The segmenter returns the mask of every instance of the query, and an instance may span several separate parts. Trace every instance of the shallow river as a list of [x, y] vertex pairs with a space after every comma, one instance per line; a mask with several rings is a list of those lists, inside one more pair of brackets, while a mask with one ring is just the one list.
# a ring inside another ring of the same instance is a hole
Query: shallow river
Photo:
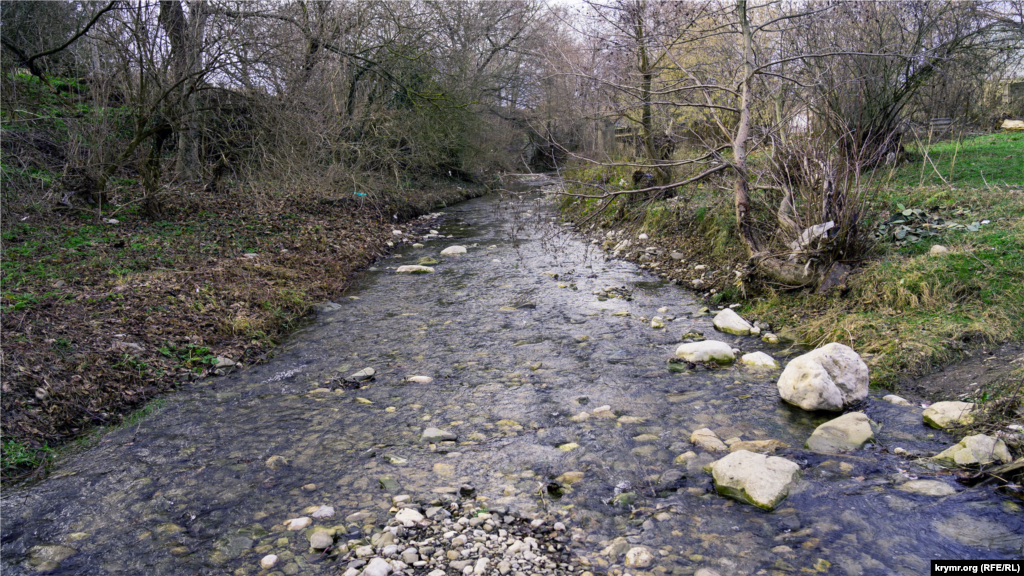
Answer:
[[[954, 443], [950, 437], [921, 425], [921, 408], [894, 406], [871, 396], [862, 410], [882, 427], [875, 446], [840, 457], [800, 449], [815, 426], [829, 419], [783, 404], [775, 387], [779, 371], [759, 372], [740, 366], [672, 371], [667, 362], [684, 333], [698, 332], [746, 351], [764, 350], [783, 361], [794, 353], [752, 338], [718, 334], [691, 294], [614, 259], [555, 224], [545, 200], [533, 197], [515, 204], [489, 196], [448, 209], [441, 232], [456, 236], [405, 249], [363, 274], [350, 292], [296, 333], [265, 363], [174, 394], [158, 412], [131, 427], [108, 434], [93, 448], [62, 463], [47, 480], [27, 488], [6, 490], [2, 502], [2, 573], [32, 573], [39, 567], [57, 574], [262, 574], [259, 557], [271, 551], [281, 556], [280, 574], [335, 574], [339, 566], [311, 551], [299, 533], [282, 531], [281, 524], [311, 506], [332, 505], [341, 519], [361, 511], [370, 515], [349, 528], [356, 539], [361, 525], [382, 524], [396, 493], [424, 503], [446, 497], [466, 483], [489, 509], [550, 514], [563, 521], [573, 535], [572, 549], [595, 573], [621, 572], [622, 560], [601, 553], [617, 538], [655, 550], [656, 562], [635, 574], [690, 574], [706, 566], [723, 574], [925, 574], [935, 558], [1015, 558], [1024, 552], [1024, 515], [1017, 504], [985, 487], [968, 489], [891, 451], [900, 446], [912, 454], [933, 454]], [[792, 446], [775, 453], [801, 464], [804, 479], [771, 514], [717, 495], [703, 466], [719, 456], [692, 447], [690, 433], [706, 426], [723, 439], [778, 440]], [[958, 490], [953, 496], [925, 496], [898, 490], [899, 484], [914, 477], [942, 480]], [[397, 275], [393, 269], [428, 255], [441, 260], [433, 274]], [[427, 426], [456, 433], [456, 443], [424, 444], [419, 439]], [[370, 366], [377, 376], [360, 387], [339, 389], [343, 378]], [[608, 405], [616, 416], [575, 422], [570, 416]], [[548, 486], [569, 471], [582, 472], [561, 494]], [[624, 490], [638, 494], [631, 506], [614, 506], [608, 501]], [[469, 248], [462, 257], [440, 257], [440, 250], [455, 243]], [[649, 327], [654, 315], [672, 318], [663, 330]], [[611, 287], [624, 297], [598, 298], [593, 291]], [[410, 375], [431, 376], [430, 384], [405, 382]], [[698, 457], [678, 462], [676, 457], [694, 449]], [[288, 464], [267, 466], [274, 455]]]

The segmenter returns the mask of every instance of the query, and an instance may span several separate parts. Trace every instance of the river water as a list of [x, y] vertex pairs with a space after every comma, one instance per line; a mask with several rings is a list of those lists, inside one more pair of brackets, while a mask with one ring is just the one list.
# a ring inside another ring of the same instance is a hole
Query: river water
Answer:
[[[568, 525], [575, 555], [597, 573], [622, 573], [622, 559], [601, 553], [612, 543], [642, 544], [656, 552], [656, 561], [636, 574], [691, 574], [706, 566], [723, 574], [926, 574], [932, 558], [1018, 558], [1024, 551], [1024, 515], [1017, 504], [985, 487], [966, 489], [948, 476], [891, 453], [898, 446], [914, 454], [934, 454], [956, 441], [921, 424], [920, 408], [895, 406], [871, 396], [861, 409], [881, 426], [876, 445], [839, 457], [800, 449], [814, 427], [829, 418], [782, 404], [775, 386], [779, 371], [759, 372], [740, 366], [671, 370], [667, 362], [684, 333], [697, 332], [745, 351], [765, 351], [784, 362], [794, 352], [747, 337], [718, 334], [691, 294], [603, 253], [555, 221], [549, 201], [534, 194], [519, 202], [488, 196], [447, 209], [441, 233], [456, 236], [402, 249], [363, 274], [352, 290], [291, 337], [268, 362], [224, 377], [209, 379], [170, 397], [163, 408], [138, 424], [106, 435], [96, 446], [61, 463], [53, 475], [35, 486], [5, 491], [1, 505], [3, 574], [33, 573], [39, 568], [54, 574], [266, 574], [258, 560], [270, 551], [280, 556], [279, 574], [340, 574], [337, 564], [310, 551], [300, 533], [283, 531], [281, 523], [323, 504], [335, 507], [339, 518], [368, 513], [344, 529], [353, 538], [387, 519], [392, 496], [404, 493], [425, 504], [472, 484], [479, 502], [491, 509], [552, 515]], [[703, 466], [719, 456], [693, 448], [690, 433], [706, 426], [723, 439], [778, 440], [791, 446], [776, 453], [801, 465], [804, 479], [771, 514], [717, 495]], [[941, 480], [958, 490], [939, 498], [903, 492], [898, 485], [912, 478]], [[397, 275], [393, 269], [428, 256], [441, 260], [433, 274]], [[455, 443], [426, 444], [419, 441], [425, 427], [437, 427], [458, 435]], [[360, 387], [342, 387], [342, 378], [370, 366], [377, 376]], [[572, 421], [571, 416], [607, 404], [615, 417]], [[618, 491], [637, 493], [631, 507], [608, 504]], [[463, 257], [440, 257], [441, 249], [456, 244], [468, 247]], [[650, 328], [649, 317], [672, 317], [663, 329]], [[554, 481], [570, 470], [581, 473], [573, 484]], [[429, 385], [404, 381], [410, 375], [431, 376]], [[620, 297], [599, 298], [594, 291], [609, 288]], [[693, 449], [698, 457], [680, 462], [676, 457]], [[267, 466], [278, 455], [287, 465]]]

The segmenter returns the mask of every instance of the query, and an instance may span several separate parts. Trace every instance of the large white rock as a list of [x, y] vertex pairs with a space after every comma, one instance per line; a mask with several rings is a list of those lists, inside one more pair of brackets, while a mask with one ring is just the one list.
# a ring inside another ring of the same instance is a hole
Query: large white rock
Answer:
[[799, 465], [787, 459], [740, 450], [732, 453], [711, 465], [716, 491], [724, 495], [766, 510], [772, 510], [788, 495], [790, 490], [798, 483], [801, 473]]
[[777, 386], [783, 400], [807, 410], [821, 410], [840, 411], [848, 404], [865, 398], [868, 393], [869, 378], [867, 366], [856, 352], [847, 346], [837, 343], [831, 343], [791, 360], [780, 377]]
[[987, 464], [997, 461], [1009, 462], [1011, 457], [1004, 440], [980, 434], [966, 437], [957, 444], [947, 449], [932, 458], [954, 463], [958, 465]]
[[778, 369], [779, 367], [778, 362], [768, 354], [759, 351], [757, 352], [745, 354], [740, 358], [740, 362], [754, 369]]
[[727, 308], [719, 312], [713, 320], [713, 325], [720, 331], [736, 335], [749, 335], [753, 326], [731, 309]]
[[874, 441], [874, 429], [877, 425], [869, 419], [861, 412], [851, 412], [829, 421], [817, 427], [805, 443], [806, 447], [811, 450], [828, 453], [838, 453], [861, 448], [867, 443]]
[[703, 428], [695, 431], [691, 434], [690, 441], [701, 448], [708, 451], [728, 451], [728, 447], [722, 441], [714, 432], [707, 428]]
[[714, 361], [721, 364], [730, 363], [736, 359], [731, 346], [723, 342], [712, 340], [705, 340], [705, 341], [681, 344], [676, 351], [676, 356], [691, 362], [703, 362]]
[[972, 420], [971, 413], [975, 409], [975, 404], [971, 403], [955, 401], [945, 401], [933, 404], [923, 411], [922, 416], [924, 423], [935, 428], [942, 429], [950, 428], [959, 425], [969, 424]]
[[451, 246], [442, 250], [440, 254], [443, 256], [449, 256], [467, 254], [467, 249], [463, 246]]
[[404, 265], [400, 266], [396, 269], [396, 273], [417, 274], [432, 273], [435, 271], [432, 267], [416, 265]]

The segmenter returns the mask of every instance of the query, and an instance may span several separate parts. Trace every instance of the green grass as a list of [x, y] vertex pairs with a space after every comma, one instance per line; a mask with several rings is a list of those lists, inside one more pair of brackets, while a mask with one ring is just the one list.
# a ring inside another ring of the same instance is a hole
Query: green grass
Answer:
[[[907, 224], [921, 236], [894, 240], [895, 224], [885, 229], [850, 279], [843, 294], [820, 295], [809, 291], [778, 291], [764, 285], [759, 292], [742, 293], [729, 284], [719, 285], [713, 302], [743, 302], [742, 314], [767, 322], [796, 339], [815, 346], [834, 341], [852, 345], [868, 359], [874, 385], [894, 389], [903, 377], [921, 374], [959, 359], [965, 350], [980, 343], [1024, 339], [1024, 223], [1024, 133], [994, 133], [928, 145], [927, 158], [919, 145], [910, 147], [910, 161], [865, 175], [868, 205], [861, 224], [869, 232], [908, 209], [924, 218]], [[742, 262], [744, 247], [737, 237], [729, 193], [709, 186], [689, 188], [681, 192], [683, 226], [673, 226], [664, 202], [648, 207], [641, 222], [653, 239], [665, 234], [678, 246], [702, 244], [702, 263]], [[588, 167], [567, 171], [571, 180], [612, 181], [623, 169]], [[593, 213], [597, 202], [563, 199], [563, 209], [576, 220]], [[944, 257], [931, 257], [928, 249], [940, 243], [952, 251]], [[607, 224], [622, 214], [610, 208], [602, 217]], [[758, 194], [762, 204], [772, 207], [771, 199]], [[773, 222], [773, 210], [761, 216]], [[628, 213], [617, 225], [630, 220]]]
[[15, 476], [20, 472], [36, 468], [50, 459], [54, 455], [54, 450], [45, 445], [38, 448], [34, 448], [13, 440], [3, 440], [0, 452], [0, 468], [4, 477]]
[[[804, 341], [816, 345], [832, 341], [848, 343], [869, 357], [873, 384], [892, 389], [902, 377], [920, 374], [960, 358], [964, 349], [976, 343], [1024, 339], [1024, 229], [1024, 136], [1010, 133], [986, 135], [931, 145], [928, 153], [949, 184], [942, 183], [928, 164], [933, 177], [921, 178], [921, 163], [912, 161], [887, 174], [877, 175], [869, 185], [876, 188], [866, 221], [874, 225], [902, 207], [920, 209], [949, 221], [974, 227], [939, 231], [937, 235], [901, 245], [881, 240], [868, 259], [850, 280], [848, 293], [828, 297], [807, 293], [767, 293], [747, 304], [745, 313], [791, 328]], [[933, 244], [942, 244], [952, 251], [945, 257], [932, 257], [927, 253]], [[919, 160], [924, 157], [918, 150], [912, 157]]]

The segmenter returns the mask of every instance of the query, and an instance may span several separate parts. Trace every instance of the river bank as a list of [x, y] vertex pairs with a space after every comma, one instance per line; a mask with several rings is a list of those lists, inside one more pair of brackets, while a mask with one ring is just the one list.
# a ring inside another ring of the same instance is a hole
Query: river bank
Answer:
[[3, 472], [4, 482], [41, 475], [56, 449], [75, 441], [89, 443], [94, 430], [132, 423], [155, 407], [163, 393], [207, 376], [228, 373], [265, 360], [282, 337], [299, 325], [316, 304], [342, 295], [356, 272], [428, 232], [437, 223], [417, 216], [486, 192], [483, 186], [427, 181], [418, 184], [419, 192], [406, 191], [401, 206], [369, 201], [365, 194], [348, 196], [231, 188], [218, 196], [184, 189], [173, 195], [165, 219], [153, 220], [130, 208], [96, 223], [90, 213], [43, 211], [7, 214], [3, 235], [3, 364], [2, 401]]
[[[728, 305], [747, 318], [770, 327], [781, 340], [813, 347], [839, 341], [860, 351], [871, 368], [872, 386], [927, 401], [961, 400], [991, 403], [993, 427], [1024, 420], [1019, 391], [1024, 378], [1024, 322], [1024, 192], [1024, 137], [1011, 132], [965, 137], [962, 142], [943, 142], [927, 147], [928, 160], [915, 148], [908, 163], [865, 176], [865, 201], [861, 228], [868, 245], [864, 253], [847, 263], [851, 270], [824, 289], [786, 289], [767, 282], [744, 282], [747, 253], [736, 232], [731, 198], [715, 185], [688, 188], [669, 200], [621, 205], [620, 201], [596, 215], [597, 201], [565, 198], [560, 205], [567, 220], [585, 225], [585, 233], [609, 254], [635, 262], [640, 267], [697, 292], [713, 311]], [[567, 180], [588, 183], [628, 181], [625, 167], [579, 166], [565, 171]], [[755, 210], [770, 219], [776, 212], [767, 199], [755, 196]], [[975, 369], [958, 371], [956, 366], [965, 362]]]

